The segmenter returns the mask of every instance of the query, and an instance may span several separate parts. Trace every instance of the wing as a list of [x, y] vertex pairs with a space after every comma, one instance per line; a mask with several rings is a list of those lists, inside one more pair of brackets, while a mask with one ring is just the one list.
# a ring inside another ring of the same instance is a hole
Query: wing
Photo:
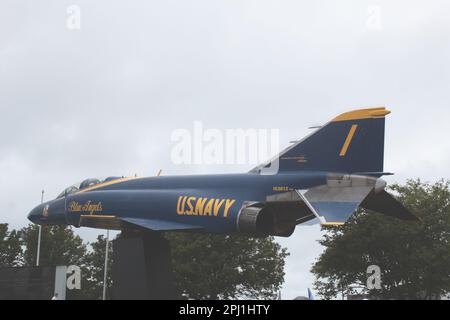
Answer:
[[203, 228], [199, 226], [176, 222], [158, 219], [147, 219], [135, 218], [119, 217], [111, 215], [82, 215], [80, 219], [80, 226], [95, 228], [115, 230], [119, 230], [127, 228], [137, 228], [155, 231], [171, 231], [194, 230], [202, 230]]

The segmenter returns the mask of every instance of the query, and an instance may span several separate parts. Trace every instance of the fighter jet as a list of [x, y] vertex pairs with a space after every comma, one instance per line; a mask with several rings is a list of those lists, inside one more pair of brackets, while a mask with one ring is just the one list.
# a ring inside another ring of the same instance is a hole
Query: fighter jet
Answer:
[[385, 116], [391, 112], [383, 107], [349, 111], [336, 117], [303, 139], [292, 144], [272, 159], [245, 173], [231, 174], [137, 177], [111, 177], [104, 179], [86, 179], [81, 183], [68, 187], [55, 199], [39, 205], [32, 210], [28, 217], [32, 222], [43, 225], [66, 225], [117, 230], [192, 231], [215, 233], [243, 233], [252, 236], [290, 236], [299, 224], [319, 223], [325, 226], [342, 225], [360, 207], [405, 220], [418, 220], [415, 216], [385, 190], [386, 184], [380, 177], [389, 173], [383, 171]]

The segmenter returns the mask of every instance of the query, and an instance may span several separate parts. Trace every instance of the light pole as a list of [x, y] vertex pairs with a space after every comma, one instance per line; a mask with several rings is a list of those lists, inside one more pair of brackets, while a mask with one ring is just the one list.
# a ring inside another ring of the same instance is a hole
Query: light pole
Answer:
[[[36, 266], [39, 266], [40, 258], [40, 250], [41, 240], [42, 226], [40, 225], [38, 225], [38, 238], [37, 251]], [[41, 193], [41, 205], [43, 202], [44, 194], [44, 190], [42, 190]]]
[[103, 291], [103, 300], [106, 300], [106, 296], [107, 280], [107, 269], [109, 245], [109, 228], [107, 231], [106, 241], [105, 254], [104, 272]]

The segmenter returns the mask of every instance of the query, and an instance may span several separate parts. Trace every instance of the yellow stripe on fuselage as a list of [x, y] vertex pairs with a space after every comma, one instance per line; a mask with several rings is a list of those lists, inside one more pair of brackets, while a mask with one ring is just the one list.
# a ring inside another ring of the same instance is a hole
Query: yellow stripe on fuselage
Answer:
[[128, 177], [124, 178], [121, 178], [105, 182], [89, 187], [81, 190], [76, 193], [80, 193], [90, 191], [107, 186], [116, 184], [128, 181], [143, 178], [141, 177]]
[[80, 215], [81, 218], [97, 218], [110, 219], [114, 219], [117, 217], [113, 215]]

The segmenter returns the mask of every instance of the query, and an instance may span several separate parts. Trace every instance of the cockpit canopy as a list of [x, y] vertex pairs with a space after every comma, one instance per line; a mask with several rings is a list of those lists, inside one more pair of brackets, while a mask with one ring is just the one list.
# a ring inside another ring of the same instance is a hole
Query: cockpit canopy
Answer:
[[108, 182], [114, 180], [123, 178], [124, 177], [120, 177], [110, 176], [112, 177], [102, 178], [90, 178], [86, 179], [79, 183], [70, 186], [65, 189], [58, 195], [57, 199], [60, 198], [64, 197], [67, 195], [80, 191], [89, 187], [91, 187], [101, 183]]

